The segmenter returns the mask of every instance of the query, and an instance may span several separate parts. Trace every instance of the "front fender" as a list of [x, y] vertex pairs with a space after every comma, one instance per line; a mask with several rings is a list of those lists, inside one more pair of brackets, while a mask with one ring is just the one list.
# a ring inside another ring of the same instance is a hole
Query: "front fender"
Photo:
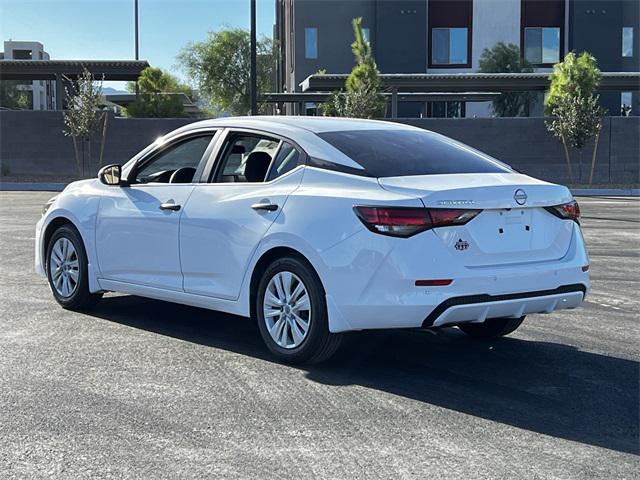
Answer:
[[91, 292], [99, 291], [100, 287], [97, 281], [99, 275], [95, 244], [95, 225], [101, 197], [101, 184], [97, 181], [92, 180], [72, 184], [63, 191], [39, 222], [36, 228], [36, 270], [42, 274], [46, 274], [44, 269], [46, 250], [46, 240], [53, 234], [53, 229], [63, 219], [71, 223], [78, 231], [83, 241], [88, 261], [89, 287]]

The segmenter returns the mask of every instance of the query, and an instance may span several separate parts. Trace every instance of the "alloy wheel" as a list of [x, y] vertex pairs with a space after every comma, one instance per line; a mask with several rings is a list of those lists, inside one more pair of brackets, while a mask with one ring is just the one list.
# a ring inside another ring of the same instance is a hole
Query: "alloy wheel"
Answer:
[[57, 294], [64, 298], [71, 297], [77, 288], [79, 281], [79, 262], [77, 252], [72, 242], [68, 238], [62, 237], [56, 241], [51, 250], [49, 265], [51, 282]]
[[306, 287], [300, 278], [291, 272], [281, 271], [274, 275], [269, 282], [266, 289], [263, 302], [263, 310], [265, 323], [270, 336], [277, 345], [286, 349], [292, 349], [300, 346], [307, 337], [311, 321], [311, 306], [309, 294]]

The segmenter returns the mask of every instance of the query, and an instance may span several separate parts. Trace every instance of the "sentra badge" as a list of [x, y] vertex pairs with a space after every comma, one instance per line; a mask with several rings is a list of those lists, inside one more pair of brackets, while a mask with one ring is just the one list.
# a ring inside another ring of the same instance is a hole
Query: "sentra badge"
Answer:
[[474, 205], [476, 201], [472, 200], [440, 200], [436, 203], [439, 205], [445, 205], [449, 206], [454, 205], [458, 206], [465, 205]]

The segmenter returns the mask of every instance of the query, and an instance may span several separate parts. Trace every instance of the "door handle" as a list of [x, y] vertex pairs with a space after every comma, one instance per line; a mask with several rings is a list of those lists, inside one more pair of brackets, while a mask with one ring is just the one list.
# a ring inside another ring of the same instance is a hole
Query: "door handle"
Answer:
[[252, 205], [251, 204], [251, 208], [255, 210], [275, 211], [279, 208], [277, 204], [267, 203], [257, 203]]
[[158, 207], [162, 210], [164, 210], [179, 211], [181, 208], [181, 206], [177, 204], [171, 203], [163, 203]]

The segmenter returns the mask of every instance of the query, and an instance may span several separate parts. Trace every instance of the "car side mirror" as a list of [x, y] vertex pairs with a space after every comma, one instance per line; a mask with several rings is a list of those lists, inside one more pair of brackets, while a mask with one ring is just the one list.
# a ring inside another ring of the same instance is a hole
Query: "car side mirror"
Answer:
[[121, 177], [122, 173], [122, 169], [120, 165], [116, 164], [111, 164], [113, 165], [108, 165], [100, 169], [98, 173], [98, 177], [101, 182], [106, 185], [114, 186], [119, 186], [123, 184]]

